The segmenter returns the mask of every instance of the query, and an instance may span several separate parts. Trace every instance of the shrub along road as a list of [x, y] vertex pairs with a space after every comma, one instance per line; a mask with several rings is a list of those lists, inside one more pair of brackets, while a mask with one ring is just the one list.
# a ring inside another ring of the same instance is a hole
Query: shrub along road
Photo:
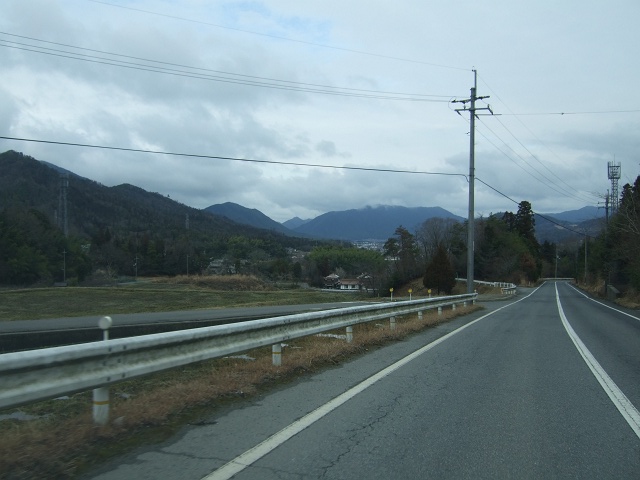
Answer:
[[566, 284], [549, 283], [514, 301], [493, 303], [484, 311], [461, 317], [269, 394], [249, 400], [242, 408], [232, 408], [186, 430], [165, 444], [145, 448], [102, 467], [86, 478], [105, 480], [132, 478], [220, 479], [232, 477], [240, 479], [311, 478], [636, 478], [640, 477], [640, 417], [636, 409], [640, 404], [640, 321], [636, 316], [597, 303]]

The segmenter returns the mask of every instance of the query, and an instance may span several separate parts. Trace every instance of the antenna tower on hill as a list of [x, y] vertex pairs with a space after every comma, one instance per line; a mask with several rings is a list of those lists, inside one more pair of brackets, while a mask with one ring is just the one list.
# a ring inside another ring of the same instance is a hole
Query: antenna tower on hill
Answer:
[[620, 162], [616, 163], [611, 160], [608, 164], [608, 177], [611, 182], [611, 200], [610, 204], [611, 212], [614, 213], [618, 210], [619, 202], [618, 180], [621, 178], [621, 166]]

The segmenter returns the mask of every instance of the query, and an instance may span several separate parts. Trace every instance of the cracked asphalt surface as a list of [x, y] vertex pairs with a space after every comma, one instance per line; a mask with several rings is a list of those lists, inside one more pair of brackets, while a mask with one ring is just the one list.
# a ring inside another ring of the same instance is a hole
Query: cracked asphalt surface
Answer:
[[[149, 479], [201, 479], [305, 415], [402, 358], [454, 330], [490, 312], [495, 312], [437, 345], [369, 387], [235, 475], [239, 479], [285, 479], [494, 478], [640, 478], [640, 439], [625, 421], [583, 361], [560, 321], [553, 284], [547, 284], [527, 298], [528, 290], [509, 300], [487, 303], [485, 310], [460, 318], [289, 385], [261, 397], [254, 398], [189, 427], [166, 443], [142, 448], [99, 468], [86, 478], [98, 480]], [[640, 322], [632, 319], [624, 320], [601, 309], [589, 310], [591, 302], [564, 286], [560, 289], [568, 319], [593, 353], [606, 359], [606, 367], [637, 408], [640, 403], [636, 385], [640, 384]], [[611, 340], [599, 341], [603, 334], [590, 335], [594, 321], [598, 326], [607, 321], [612, 338], [624, 337], [626, 351], [618, 352], [625, 365], [618, 372], [614, 355], [605, 353]]]

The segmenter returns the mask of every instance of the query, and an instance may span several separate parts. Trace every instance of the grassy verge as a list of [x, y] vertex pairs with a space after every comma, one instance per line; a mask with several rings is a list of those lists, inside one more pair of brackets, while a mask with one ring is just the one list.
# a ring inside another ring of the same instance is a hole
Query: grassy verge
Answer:
[[264, 348], [249, 352], [243, 357], [219, 359], [116, 385], [111, 388], [111, 423], [103, 427], [94, 426], [91, 419], [91, 392], [81, 393], [64, 400], [53, 400], [32, 405], [21, 409], [21, 414], [37, 417], [29, 421], [9, 420], [0, 421], [0, 478], [15, 480], [35, 478], [72, 478], [79, 472], [100, 461], [118, 454], [136, 445], [159, 441], [184, 424], [214, 413], [216, 408], [291, 380], [297, 377], [340, 362], [444, 321], [477, 310], [479, 306], [470, 306], [453, 311], [447, 310], [440, 317], [436, 312], [426, 313], [421, 321], [415, 316], [398, 319], [396, 331], [390, 331], [387, 324], [364, 324], [354, 327], [354, 342], [349, 344], [342, 339], [328, 336], [316, 336], [295, 340], [285, 349], [283, 365], [277, 368], [271, 364], [270, 349]]

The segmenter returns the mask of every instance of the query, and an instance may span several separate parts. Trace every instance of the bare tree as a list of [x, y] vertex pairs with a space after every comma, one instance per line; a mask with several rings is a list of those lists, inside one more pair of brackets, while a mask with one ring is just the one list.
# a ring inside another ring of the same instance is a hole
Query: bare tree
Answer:
[[420, 225], [416, 231], [416, 237], [423, 251], [425, 257], [425, 261], [429, 262], [434, 256], [439, 247], [442, 246], [446, 252], [451, 252], [451, 248], [455, 238], [456, 232], [455, 227], [458, 223], [455, 219], [434, 217], [427, 220]]

